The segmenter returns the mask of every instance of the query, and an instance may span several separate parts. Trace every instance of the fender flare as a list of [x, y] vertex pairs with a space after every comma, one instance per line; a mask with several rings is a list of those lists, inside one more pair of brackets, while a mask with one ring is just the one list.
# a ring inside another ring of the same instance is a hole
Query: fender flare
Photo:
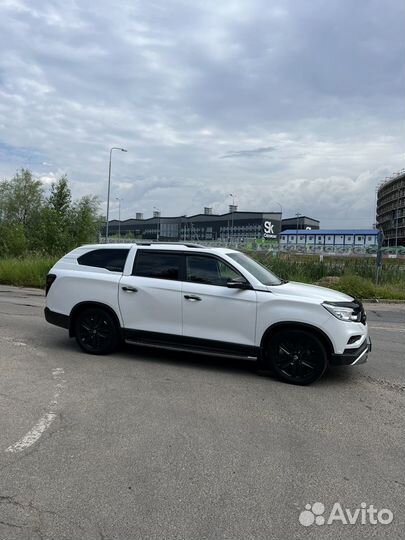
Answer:
[[317, 336], [325, 346], [327, 354], [329, 358], [334, 352], [334, 348], [331, 340], [324, 331], [312, 324], [293, 321], [284, 321], [275, 323], [266, 329], [261, 339], [260, 346], [260, 350], [263, 351], [267, 340], [280, 329], [288, 329], [286, 328], [305, 330], [311, 332]]
[[84, 309], [88, 307], [98, 307], [103, 309], [109, 313], [113, 318], [121, 337], [123, 334], [122, 329], [119, 318], [113, 308], [103, 303], [95, 301], [82, 301], [74, 306], [71, 311], [69, 317], [69, 337], [75, 337], [74, 325], [75, 319], [78, 313]]

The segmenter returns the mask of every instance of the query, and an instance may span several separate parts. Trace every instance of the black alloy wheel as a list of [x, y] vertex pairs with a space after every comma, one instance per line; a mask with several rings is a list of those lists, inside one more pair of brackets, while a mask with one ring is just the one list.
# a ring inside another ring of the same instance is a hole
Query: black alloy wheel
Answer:
[[85, 309], [78, 314], [75, 321], [75, 334], [77, 342], [82, 349], [87, 353], [100, 355], [107, 354], [114, 351], [117, 347], [119, 342], [119, 335], [118, 330], [112, 316], [106, 311], [100, 308], [95, 307]]
[[307, 385], [312, 383], [319, 379], [325, 371], [328, 365], [328, 357], [324, 346], [317, 336], [307, 331], [303, 330], [286, 329], [278, 331], [275, 335], [270, 337], [265, 353], [265, 361], [278, 378], [286, 382], [299, 385]]

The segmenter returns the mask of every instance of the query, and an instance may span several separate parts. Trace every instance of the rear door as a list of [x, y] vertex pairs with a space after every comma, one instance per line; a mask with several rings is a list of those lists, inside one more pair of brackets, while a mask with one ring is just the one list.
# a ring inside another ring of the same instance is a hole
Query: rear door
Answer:
[[181, 280], [184, 257], [181, 253], [174, 253], [168, 250], [154, 250], [145, 248], [137, 250], [131, 275], [123, 275], [119, 285], [119, 303], [125, 329], [165, 334], [182, 335], [182, 311]]
[[228, 280], [243, 277], [239, 272], [216, 256], [199, 254], [186, 254], [185, 277], [182, 294], [183, 310], [183, 336], [224, 342], [234, 344], [240, 344], [254, 346], [255, 342], [256, 314], [256, 292], [252, 290], [231, 289], [226, 286]]

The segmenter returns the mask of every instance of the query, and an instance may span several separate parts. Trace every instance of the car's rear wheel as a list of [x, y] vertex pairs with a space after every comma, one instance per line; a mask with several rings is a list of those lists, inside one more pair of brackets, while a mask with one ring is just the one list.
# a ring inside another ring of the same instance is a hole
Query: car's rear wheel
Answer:
[[309, 331], [296, 329], [282, 329], [273, 335], [268, 339], [264, 354], [263, 364], [268, 366], [271, 370], [279, 379], [289, 383], [300, 385], [307, 385], [312, 383], [319, 379], [325, 371], [328, 365], [328, 359], [325, 347], [318, 337]]
[[89, 307], [79, 312], [75, 319], [75, 335], [77, 342], [83, 351], [92, 354], [101, 355], [111, 353], [118, 347], [119, 341], [119, 332], [112, 316], [104, 309], [96, 307]]

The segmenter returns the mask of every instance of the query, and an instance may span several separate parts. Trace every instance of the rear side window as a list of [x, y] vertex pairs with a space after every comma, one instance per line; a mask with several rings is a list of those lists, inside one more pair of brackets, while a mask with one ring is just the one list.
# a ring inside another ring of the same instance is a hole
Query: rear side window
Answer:
[[183, 256], [179, 254], [146, 251], [138, 250], [134, 264], [133, 275], [158, 279], [173, 280], [179, 280], [180, 278], [181, 268]]
[[104, 268], [110, 271], [123, 272], [126, 260], [129, 250], [127, 249], [97, 249], [86, 253], [78, 258], [78, 264], [81, 265]]

